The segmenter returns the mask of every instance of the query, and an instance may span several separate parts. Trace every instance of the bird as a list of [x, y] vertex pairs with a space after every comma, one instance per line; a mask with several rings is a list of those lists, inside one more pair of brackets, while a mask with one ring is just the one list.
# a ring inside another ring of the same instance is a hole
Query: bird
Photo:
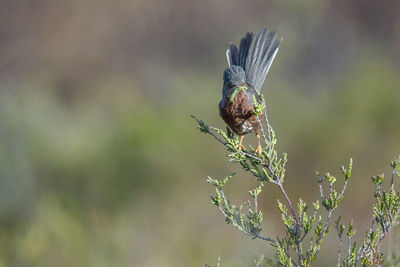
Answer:
[[254, 101], [261, 105], [261, 88], [266, 78], [272, 63], [279, 49], [279, 45], [284, 38], [276, 39], [276, 32], [271, 32], [267, 28], [259, 29], [257, 35], [249, 31], [240, 41], [239, 47], [231, 42], [229, 47], [226, 51], [226, 57], [228, 66], [223, 73], [222, 99], [219, 103], [219, 112], [221, 117], [231, 130], [239, 136], [239, 142], [236, 149], [244, 150], [243, 141], [244, 135], [251, 133], [255, 133], [258, 144], [256, 152], [261, 157], [262, 149], [259, 132], [261, 125], [258, 123], [262, 120], [262, 115], [256, 115]]

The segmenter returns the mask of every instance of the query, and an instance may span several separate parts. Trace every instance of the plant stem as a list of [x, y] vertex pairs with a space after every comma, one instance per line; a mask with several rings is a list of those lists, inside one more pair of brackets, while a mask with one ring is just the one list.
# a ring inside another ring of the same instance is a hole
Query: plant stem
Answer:
[[279, 183], [277, 184], [285, 198], [289, 206], [294, 219], [296, 222], [296, 224], [298, 224], [297, 217], [296, 213], [294, 209], [290, 199], [289, 198], [282, 185], [282, 184]]
[[389, 228], [388, 228], [383, 235], [379, 240], [376, 246], [373, 260], [372, 267], [374, 267], [376, 260], [377, 255], [379, 251], [379, 246], [380, 248], [381, 243], [388, 233], [389, 232]]
[[341, 263], [341, 257], [342, 241], [342, 237], [339, 238], [338, 253], [338, 258], [337, 267], [340, 267], [341, 266], [340, 261]]
[[396, 169], [393, 169], [391, 176], [391, 182], [390, 186], [392, 187], [390, 187], [392, 190], [394, 183], [394, 178], [396, 173]]
[[283, 187], [282, 183], [278, 183], [278, 185], [288, 204], [294, 219], [296, 225], [295, 242], [297, 247], [296, 250], [298, 258], [298, 264], [302, 263], [301, 262], [301, 258], [300, 245], [299, 238], [300, 224], [297, 218], [297, 215], [293, 206], [290, 199], [287, 194]]

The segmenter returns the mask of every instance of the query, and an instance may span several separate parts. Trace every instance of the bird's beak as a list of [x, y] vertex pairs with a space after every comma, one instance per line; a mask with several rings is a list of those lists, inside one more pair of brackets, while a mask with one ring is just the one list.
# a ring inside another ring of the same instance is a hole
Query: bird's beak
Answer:
[[234, 102], [235, 99], [237, 94], [240, 90], [248, 90], [248, 88], [247, 87], [243, 85], [244, 86], [240, 86], [234, 87], [232, 93], [230, 97], [230, 101], [233, 102]]

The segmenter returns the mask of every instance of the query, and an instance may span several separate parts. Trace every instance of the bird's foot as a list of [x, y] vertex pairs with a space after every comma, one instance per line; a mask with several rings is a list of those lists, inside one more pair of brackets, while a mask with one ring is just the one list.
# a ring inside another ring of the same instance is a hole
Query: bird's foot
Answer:
[[245, 149], [245, 147], [241, 144], [239, 144], [235, 147], [239, 150], [244, 151]]
[[242, 144], [244, 136], [245, 135], [239, 135], [239, 143], [236, 148], [239, 150], [244, 151], [245, 149], [245, 148]]
[[260, 158], [262, 152], [262, 148], [260, 144], [259, 144], [255, 152], [257, 153]]
[[258, 142], [258, 144], [257, 148], [255, 152], [257, 153], [259, 157], [261, 157], [262, 149], [261, 143], [260, 141], [260, 137], [259, 133], [256, 133], [256, 137]]

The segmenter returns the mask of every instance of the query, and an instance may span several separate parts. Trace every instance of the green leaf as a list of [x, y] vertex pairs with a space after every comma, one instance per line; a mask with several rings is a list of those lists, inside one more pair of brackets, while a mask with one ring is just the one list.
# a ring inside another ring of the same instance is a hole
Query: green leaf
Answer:
[[281, 214], [286, 215], [287, 215], [288, 210], [287, 210], [286, 206], [282, 204], [279, 200], [277, 200], [278, 204], [278, 209], [280, 210]]
[[353, 220], [351, 220], [348, 226], [347, 236], [349, 237], [353, 236], [356, 232], [357, 231], [353, 230]]
[[336, 178], [333, 176], [329, 174], [331, 173], [326, 173], [325, 176], [326, 179], [328, 180], [329, 184], [333, 185], [336, 181]]
[[300, 198], [298, 204], [298, 212], [300, 216], [306, 211], [307, 207], [306, 203]]
[[379, 175], [371, 177], [372, 181], [375, 185], [380, 186], [383, 182], [384, 178], [384, 174], [380, 174], [382, 175]]
[[341, 166], [341, 173], [345, 176], [345, 180], [348, 180], [351, 176], [353, 162], [352, 158], [350, 158], [349, 165], [347, 169], [343, 166]]
[[343, 224], [340, 223], [341, 219], [341, 216], [339, 216], [337, 220], [335, 222], [336, 229], [338, 234], [339, 239], [340, 239], [341, 241], [342, 237], [344, 231], [344, 227], [345, 228]]
[[206, 180], [206, 182], [212, 185], [217, 187], [218, 185], [219, 187], [219, 181], [208, 176]]
[[254, 94], [253, 96], [253, 104], [254, 108], [253, 109], [253, 113], [258, 116], [262, 114], [263, 110], [265, 109], [265, 105], [264, 102], [259, 103], [256, 99]]

